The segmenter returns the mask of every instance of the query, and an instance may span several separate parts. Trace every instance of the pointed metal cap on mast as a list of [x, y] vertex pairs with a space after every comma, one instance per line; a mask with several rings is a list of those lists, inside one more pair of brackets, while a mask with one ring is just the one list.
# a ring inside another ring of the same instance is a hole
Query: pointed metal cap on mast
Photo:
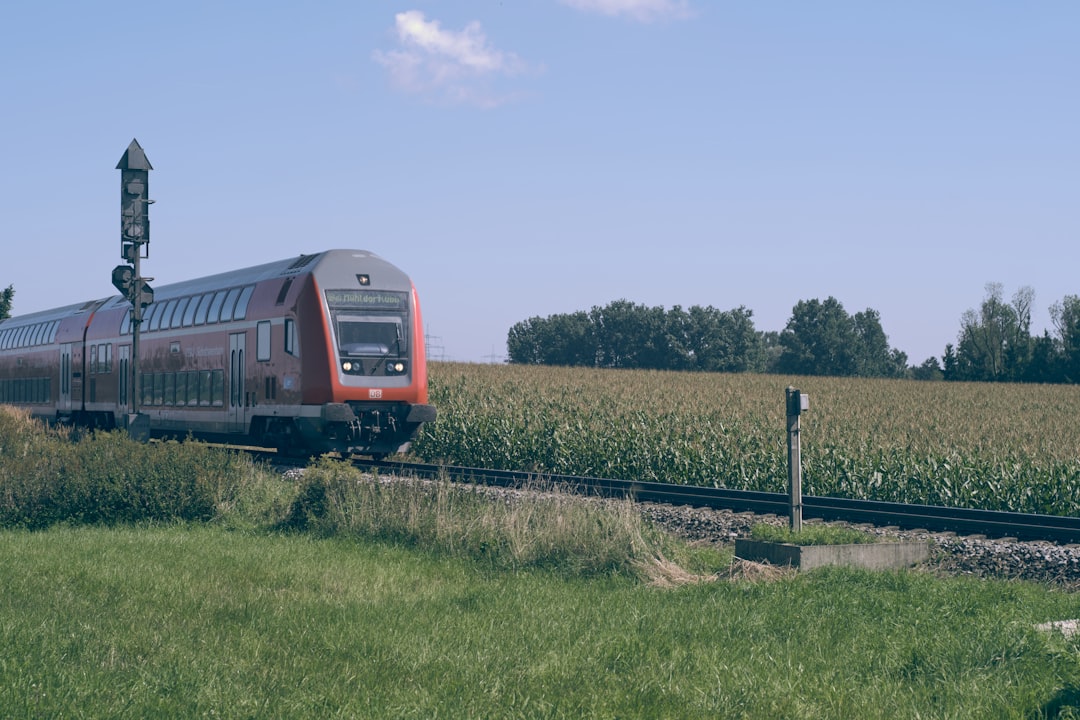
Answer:
[[153, 169], [143, 149], [139, 144], [137, 139], [133, 139], [121, 158], [115, 169], [128, 170], [148, 171]]

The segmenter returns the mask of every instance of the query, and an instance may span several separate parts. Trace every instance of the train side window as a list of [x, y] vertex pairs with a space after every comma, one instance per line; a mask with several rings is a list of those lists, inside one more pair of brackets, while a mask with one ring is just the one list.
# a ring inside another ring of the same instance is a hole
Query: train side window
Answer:
[[199, 371], [189, 371], [186, 373], [187, 377], [187, 405], [196, 407], [199, 403]]
[[221, 306], [225, 299], [227, 292], [225, 291], [218, 291], [214, 296], [211, 302], [206, 320], [207, 323], [215, 323], [219, 321]]
[[5, 331], [0, 331], [0, 350], [7, 349], [7, 341], [10, 334], [8, 330], [3, 330]]
[[183, 317], [191, 298], [186, 297], [178, 300], [171, 319], [170, 327], [174, 329], [181, 327]]
[[27, 334], [28, 326], [24, 326], [19, 328], [15, 346], [20, 348], [24, 346], [25, 338]]
[[40, 340], [44, 327], [42, 324], [38, 324], [33, 327], [31, 339], [31, 345], [36, 345], [40, 344]]
[[271, 325], [270, 321], [260, 321], [257, 325], [257, 361], [269, 361], [271, 358]]
[[296, 330], [295, 321], [290, 318], [285, 318], [284, 348], [285, 352], [294, 356], [298, 355], [298, 351], [296, 339]]
[[166, 330], [170, 328], [171, 317], [176, 305], [176, 299], [169, 300], [159, 312], [155, 314], [151, 327], [151, 331], [162, 330]]
[[241, 292], [241, 288], [233, 288], [228, 293], [220, 311], [220, 321], [224, 323], [232, 320], [235, 306]]
[[164, 393], [163, 404], [170, 406], [174, 406], [176, 403], [176, 391], [177, 373], [164, 373]]
[[198, 308], [194, 320], [194, 324], [197, 326], [205, 324], [209, 306], [211, 301], [212, 295], [210, 292], [202, 295], [199, 301]]
[[101, 358], [102, 366], [101, 372], [106, 373], [112, 373], [112, 353], [113, 345], [110, 343], [101, 346], [103, 353], [103, 357]]
[[39, 325], [38, 331], [35, 335], [35, 345], [41, 345], [45, 343], [48, 327], [48, 323], [43, 323]]
[[235, 310], [232, 316], [233, 320], [242, 320], [246, 318], [247, 310], [249, 302], [254, 290], [254, 285], [243, 288], [241, 293], [237, 302]]
[[152, 331], [157, 329], [156, 324], [159, 320], [158, 320], [163, 304], [155, 304], [150, 305], [148, 310], [142, 320], [143, 323], [142, 328], [143, 331]]
[[91, 345], [89, 351], [89, 371], [92, 375], [98, 373], [98, 345]]
[[140, 404], [144, 406], [148, 406], [152, 404], [153, 390], [153, 374], [140, 374]]
[[214, 406], [224, 406], [224, 370], [212, 370], [212, 402]]
[[211, 402], [212, 376], [212, 371], [206, 370], [200, 372], [199, 402], [200, 406], [209, 406]]
[[182, 327], [189, 327], [193, 325], [197, 308], [200, 300], [200, 296], [196, 296], [190, 298], [182, 319]]

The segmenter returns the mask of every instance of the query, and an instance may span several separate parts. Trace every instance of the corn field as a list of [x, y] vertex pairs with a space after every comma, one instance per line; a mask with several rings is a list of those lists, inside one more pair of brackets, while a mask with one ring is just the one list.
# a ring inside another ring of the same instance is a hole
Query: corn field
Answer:
[[483, 467], [781, 492], [786, 490], [787, 470], [784, 388], [791, 384], [809, 395], [810, 410], [801, 417], [804, 494], [1067, 515], [1080, 514], [1080, 436], [1074, 431], [1080, 406], [1079, 386], [919, 382], [900, 380], [584, 369], [531, 366], [431, 363], [431, 401], [438, 407], [438, 421], [425, 427], [413, 448], [419, 460]]

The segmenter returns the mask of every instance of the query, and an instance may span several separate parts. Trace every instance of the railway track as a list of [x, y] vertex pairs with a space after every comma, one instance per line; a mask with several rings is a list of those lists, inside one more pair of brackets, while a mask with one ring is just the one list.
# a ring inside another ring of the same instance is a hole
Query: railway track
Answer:
[[[803, 517], [912, 530], [954, 533], [967, 536], [980, 535], [990, 538], [1012, 538], [1025, 541], [1041, 540], [1065, 544], [1080, 544], [1080, 518], [848, 499], [831, 497], [803, 496]], [[359, 467], [387, 474], [400, 474], [432, 478], [444, 476], [453, 480], [508, 487], [522, 487], [539, 480], [561, 486], [586, 495], [620, 498], [629, 497], [639, 501], [786, 516], [789, 512], [788, 494], [633, 481], [388, 461], [377, 461], [357, 458], [352, 461]]]

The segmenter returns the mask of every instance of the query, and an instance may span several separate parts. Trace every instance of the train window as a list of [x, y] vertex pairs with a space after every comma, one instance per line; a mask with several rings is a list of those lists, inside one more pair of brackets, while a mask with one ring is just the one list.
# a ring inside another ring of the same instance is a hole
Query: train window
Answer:
[[7, 341], [11, 331], [5, 330], [0, 332], [0, 350], [7, 349]]
[[294, 320], [290, 318], [285, 318], [284, 348], [285, 352], [295, 356], [299, 354], [298, 351], [296, 331], [296, 324]]
[[199, 404], [199, 371], [189, 371], [185, 373], [186, 377], [186, 404], [190, 406], [195, 406]]
[[17, 338], [15, 343], [16, 347], [20, 348], [25, 346], [25, 340], [29, 326], [24, 326], [19, 328]]
[[48, 323], [41, 323], [39, 327], [38, 331], [35, 336], [35, 344], [40, 345], [45, 344], [47, 335], [48, 327]]
[[125, 313], [121, 323], [119, 334], [122, 336], [130, 334], [131, 330], [131, 311], [129, 310], [125, 312]]
[[91, 345], [89, 351], [89, 370], [90, 374], [96, 374], [98, 371], [98, 345]]
[[214, 297], [212, 293], [207, 293], [199, 299], [199, 310], [195, 312], [195, 325], [203, 325], [206, 321], [206, 311], [210, 309], [210, 300]]
[[271, 325], [270, 321], [260, 321], [257, 325], [257, 361], [269, 361], [271, 358]]
[[140, 377], [140, 404], [144, 406], [148, 406], [152, 404], [153, 390], [153, 374], [142, 374]]
[[200, 300], [200, 296], [195, 296], [190, 299], [182, 319], [182, 327], [188, 327], [193, 325], [197, 308]]
[[177, 305], [172, 316], [170, 327], [174, 329], [182, 327], [182, 321], [187, 307], [191, 299], [186, 297], [178, 300]]
[[292, 284], [293, 280], [291, 277], [286, 279], [284, 283], [283, 283], [276, 300], [275, 305], [279, 306], [283, 305], [285, 301]]
[[100, 367], [100, 372], [105, 373], [112, 373], [112, 351], [113, 347], [111, 343], [109, 344], [100, 345], [101, 350], [99, 355]]
[[209, 406], [211, 403], [212, 377], [212, 371], [207, 370], [200, 373], [199, 402], [200, 406]]
[[164, 387], [163, 404], [172, 406], [176, 404], [176, 373], [164, 373]]
[[30, 341], [29, 345], [34, 346], [40, 344], [40, 339], [44, 325], [37, 324], [32, 327]]
[[254, 290], [254, 286], [246, 286], [242, 291], [237, 303], [233, 316], [233, 320], [242, 320], [246, 318], [247, 310], [250, 300]]
[[233, 313], [238, 299], [241, 292], [241, 288], [233, 288], [228, 292], [220, 311], [220, 322], [230, 322], [233, 318]]
[[171, 324], [171, 318], [176, 306], [177, 301], [174, 299], [168, 301], [160, 311], [156, 313], [150, 329], [153, 331], [158, 329], [165, 330], [169, 329]]
[[156, 329], [155, 323], [158, 322], [158, 318], [163, 305], [159, 304], [151, 304], [149, 307], [149, 311], [143, 316], [143, 331], [151, 331]]
[[343, 357], [374, 356], [382, 357], [389, 356], [399, 356], [407, 351], [407, 345], [402, 328], [401, 318], [380, 316], [340, 315], [336, 319], [336, 327], [339, 351]]
[[224, 402], [224, 370], [214, 370], [211, 374], [211, 398], [213, 406], [223, 406]]
[[225, 291], [218, 291], [214, 295], [210, 305], [206, 320], [207, 323], [213, 323], [218, 322], [220, 313], [221, 306], [226, 296], [227, 292]]

